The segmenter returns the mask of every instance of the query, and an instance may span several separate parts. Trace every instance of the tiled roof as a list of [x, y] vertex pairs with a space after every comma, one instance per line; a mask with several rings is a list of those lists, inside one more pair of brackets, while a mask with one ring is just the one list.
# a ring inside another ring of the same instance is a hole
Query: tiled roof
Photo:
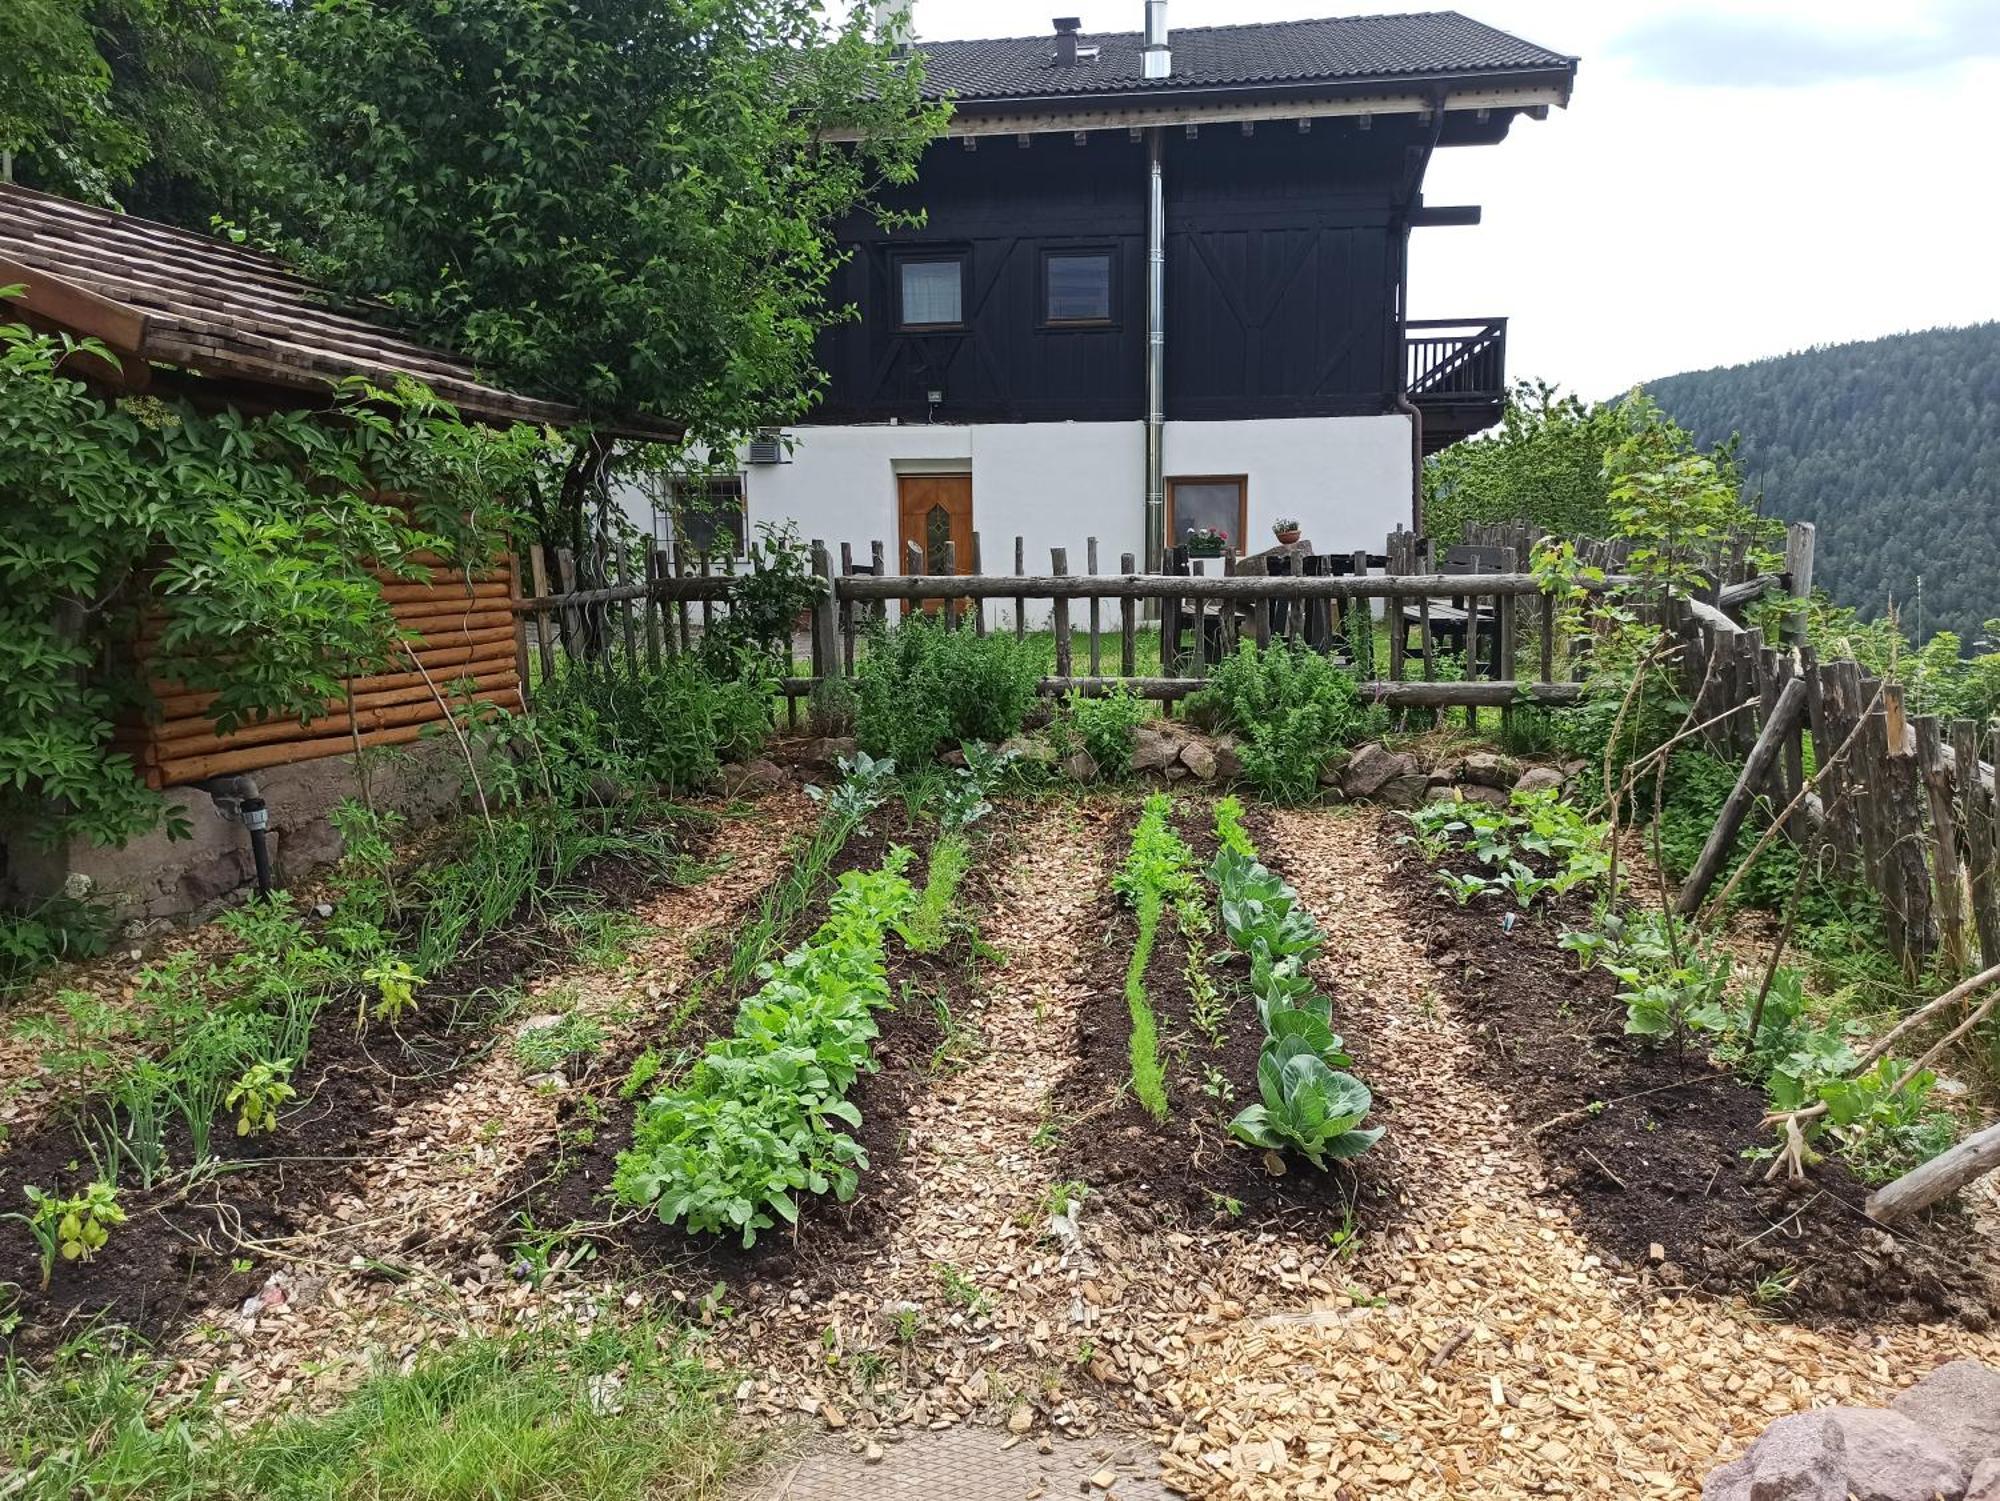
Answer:
[[[927, 95], [967, 100], [1095, 96], [1111, 93], [1421, 79], [1428, 76], [1574, 69], [1574, 60], [1453, 12], [1440, 12], [1175, 29], [1170, 32], [1172, 71], [1166, 79], [1143, 78], [1140, 32], [1082, 33], [1079, 45], [1098, 48], [1097, 58], [1064, 67], [1055, 64], [1053, 35], [982, 40], [921, 42]], [[1119, 0], [1135, 10], [1138, 0]]]
[[[469, 417], [563, 423], [576, 419], [574, 408], [506, 391], [481, 379], [468, 360], [423, 344], [347, 308], [274, 257], [211, 237], [11, 185], [0, 183], [0, 287], [18, 281], [27, 285], [29, 310], [45, 304], [57, 321], [84, 328], [129, 354], [180, 368], [321, 393], [347, 376], [365, 376], [385, 386], [399, 373], [418, 379]], [[9, 301], [0, 300], [0, 322], [10, 317]]]

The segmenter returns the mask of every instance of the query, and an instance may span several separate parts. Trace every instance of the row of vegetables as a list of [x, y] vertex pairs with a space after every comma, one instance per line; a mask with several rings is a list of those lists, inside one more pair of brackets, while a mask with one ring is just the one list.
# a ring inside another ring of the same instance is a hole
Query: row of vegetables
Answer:
[[[1323, 1170], [1330, 1161], [1358, 1157], [1380, 1140], [1383, 1128], [1363, 1126], [1373, 1104], [1370, 1089], [1350, 1072], [1351, 1060], [1332, 1027], [1332, 1005], [1308, 972], [1325, 943], [1317, 923], [1292, 889], [1259, 861], [1238, 800], [1226, 797], [1216, 805], [1217, 854], [1206, 874], [1232, 955], [1245, 964], [1240, 984], [1265, 1030], [1257, 1071], [1258, 1102], [1245, 1108], [1228, 1124], [1232, 1136], [1279, 1159], [1290, 1153]], [[1164, 792], [1148, 797], [1134, 831], [1130, 855], [1112, 884], [1136, 911], [1137, 937], [1125, 980], [1130, 1020], [1133, 1094], [1155, 1119], [1164, 1119], [1169, 1107], [1159, 1053], [1158, 1022], [1144, 980], [1168, 900], [1187, 905], [1203, 890], [1191, 851], [1172, 827], [1170, 800]]]

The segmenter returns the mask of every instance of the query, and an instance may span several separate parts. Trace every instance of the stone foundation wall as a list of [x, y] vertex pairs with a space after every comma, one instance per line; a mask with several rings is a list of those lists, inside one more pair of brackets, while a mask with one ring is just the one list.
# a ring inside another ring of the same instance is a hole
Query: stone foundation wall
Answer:
[[[168, 800], [183, 809], [193, 829], [190, 839], [171, 839], [163, 827], [120, 848], [101, 848], [73, 839], [47, 850], [0, 830], [5, 867], [0, 869], [0, 896], [13, 903], [29, 902], [68, 890], [102, 904], [125, 924], [204, 917], [255, 885], [255, 869], [249, 836], [228, 797], [219, 800], [197, 785], [168, 790]], [[343, 799], [359, 794], [352, 756], [339, 756], [268, 769], [232, 781], [251, 784], [268, 805], [274, 881], [280, 887], [302, 882], [338, 859], [342, 843], [327, 816]], [[402, 812], [418, 827], [460, 805], [466, 770], [457, 745], [448, 741], [422, 741], [393, 758], [377, 758], [371, 768], [372, 795], [377, 808]]]

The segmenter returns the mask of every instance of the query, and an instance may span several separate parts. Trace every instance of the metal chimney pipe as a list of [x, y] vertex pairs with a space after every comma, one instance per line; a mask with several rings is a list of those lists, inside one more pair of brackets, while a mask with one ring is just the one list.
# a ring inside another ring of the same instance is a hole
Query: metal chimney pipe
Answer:
[[1143, 77], [1148, 80], [1163, 79], [1171, 74], [1171, 53], [1169, 48], [1166, 0], [1146, 0], [1143, 59]]
[[[1163, 167], [1164, 131], [1156, 125], [1147, 129], [1148, 210], [1147, 215], [1147, 320], [1145, 458], [1145, 554], [1147, 571], [1156, 573], [1163, 567], [1165, 542], [1164, 464], [1163, 460], [1166, 304], [1165, 297], [1165, 216]], [[1149, 0], [1149, 20], [1153, 3], [1163, 4], [1163, 0]]]

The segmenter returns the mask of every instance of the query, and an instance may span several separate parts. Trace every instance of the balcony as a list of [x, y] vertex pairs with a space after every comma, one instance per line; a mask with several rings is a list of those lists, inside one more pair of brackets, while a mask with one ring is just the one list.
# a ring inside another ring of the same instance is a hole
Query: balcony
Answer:
[[1499, 421], [1506, 397], [1506, 318], [1475, 320], [1410, 320], [1406, 321], [1404, 391], [1423, 416], [1424, 451], [1429, 455]]

